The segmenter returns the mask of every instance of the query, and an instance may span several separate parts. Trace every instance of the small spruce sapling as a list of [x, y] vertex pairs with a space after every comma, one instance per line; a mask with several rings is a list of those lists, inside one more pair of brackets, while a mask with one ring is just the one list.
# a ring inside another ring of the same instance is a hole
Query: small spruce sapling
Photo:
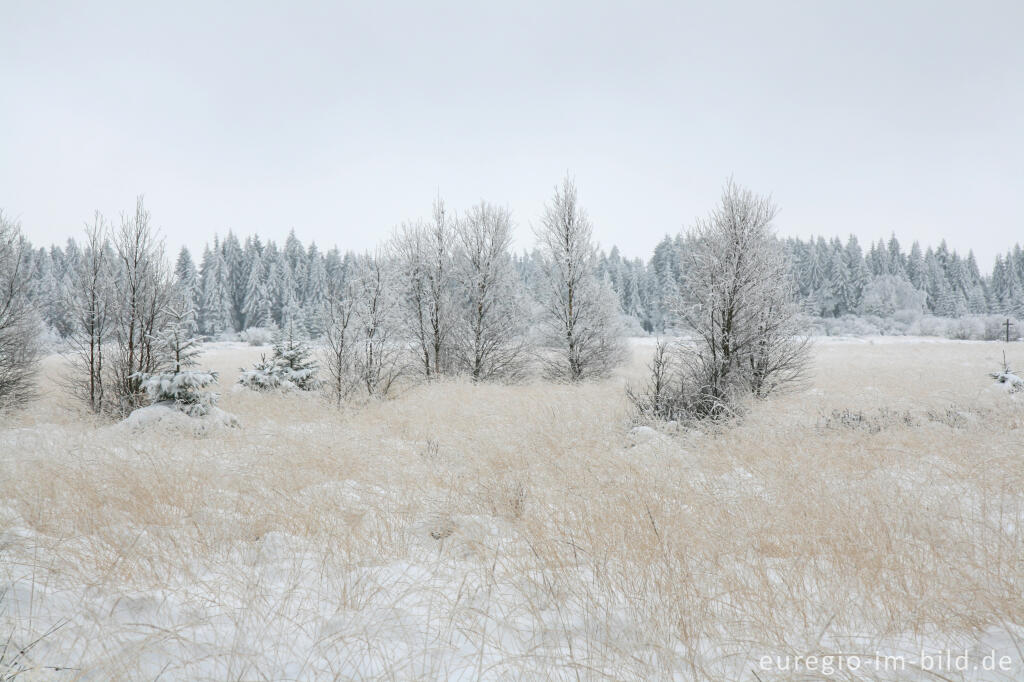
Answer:
[[173, 323], [162, 342], [168, 353], [170, 369], [162, 372], [138, 374], [140, 387], [154, 404], [169, 404], [191, 416], [196, 417], [206, 415], [217, 402], [219, 394], [205, 390], [217, 382], [217, 372], [208, 370], [191, 369], [198, 364], [196, 358], [200, 351], [200, 341], [188, 334], [189, 317], [187, 308], [182, 306], [171, 311]]
[[999, 372], [990, 373], [990, 377], [994, 379], [997, 383], [1001, 384], [1011, 393], [1024, 392], [1024, 380], [1015, 372], [1010, 367], [1008, 363], [1004, 351], [1003, 358], [1003, 369]]
[[254, 390], [293, 389], [309, 391], [319, 388], [321, 383], [317, 376], [319, 368], [313, 357], [313, 351], [303, 337], [297, 323], [290, 320], [277, 334], [273, 346], [272, 356], [268, 359], [264, 354], [252, 369], [242, 370], [238, 380], [238, 384]]

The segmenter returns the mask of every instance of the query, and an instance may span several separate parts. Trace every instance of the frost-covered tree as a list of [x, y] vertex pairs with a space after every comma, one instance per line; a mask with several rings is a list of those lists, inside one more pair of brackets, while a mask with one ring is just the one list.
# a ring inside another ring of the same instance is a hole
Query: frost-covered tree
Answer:
[[307, 334], [314, 339], [321, 336], [324, 327], [323, 310], [327, 294], [327, 275], [324, 260], [314, 243], [307, 251], [307, 269], [303, 303], [303, 325]]
[[525, 329], [518, 282], [511, 258], [512, 226], [509, 210], [482, 202], [470, 210], [455, 226], [456, 244], [455, 275], [458, 285], [457, 298], [459, 305], [458, 321], [455, 327], [456, 343], [454, 349], [460, 368], [475, 381], [518, 378], [525, 369]]
[[180, 296], [169, 307], [170, 326], [161, 339], [167, 358], [167, 368], [163, 371], [139, 374], [140, 386], [152, 403], [171, 406], [191, 416], [202, 416], [208, 414], [220, 396], [206, 389], [217, 382], [217, 372], [195, 369], [201, 342], [190, 333], [190, 303]]
[[844, 262], [850, 276], [850, 295], [848, 301], [848, 310], [855, 310], [860, 303], [863, 292], [870, 279], [870, 273], [864, 260], [862, 250], [856, 237], [851, 234], [844, 248]]
[[172, 277], [164, 257], [163, 246], [140, 196], [137, 200], [134, 212], [123, 216], [119, 229], [112, 235], [117, 265], [116, 294], [112, 329], [116, 352], [110, 359], [114, 382], [112, 386], [117, 396], [118, 410], [123, 417], [143, 403], [146, 395], [141, 386], [141, 376], [157, 372], [165, 358], [161, 355], [158, 341], [167, 326], [167, 307], [172, 294]]
[[850, 312], [854, 305], [854, 288], [852, 275], [848, 267], [844, 250], [840, 242], [836, 239], [832, 252], [832, 262], [830, 268], [830, 299], [833, 303], [832, 314], [841, 315]]
[[306, 339], [301, 325], [296, 321], [291, 321], [276, 333], [270, 359], [265, 356], [251, 369], [241, 371], [238, 383], [253, 390], [294, 389], [309, 391], [319, 388], [321, 383], [318, 377], [319, 366], [315, 360], [313, 351]]
[[198, 319], [201, 300], [200, 295], [198, 272], [188, 248], [183, 246], [180, 251], [175, 267], [175, 283], [180, 299], [187, 305], [186, 318], [185, 322], [188, 333], [193, 334], [198, 331]]
[[390, 256], [394, 259], [398, 291], [398, 305], [405, 334], [414, 341], [423, 375], [428, 378], [451, 372], [453, 330], [456, 320], [453, 300], [454, 278], [452, 248], [454, 237], [453, 220], [440, 198], [434, 204], [433, 223], [406, 223], [397, 230], [390, 243]]
[[246, 287], [246, 296], [243, 310], [247, 328], [255, 327], [269, 328], [274, 326], [273, 309], [273, 297], [270, 285], [270, 267], [265, 258], [255, 254], [251, 267]]
[[31, 247], [21, 234], [20, 226], [0, 213], [0, 411], [26, 404], [34, 396], [34, 380], [38, 367], [40, 348], [38, 341], [40, 330], [40, 321], [28, 295], [31, 282], [29, 278]]
[[761, 398], [801, 378], [808, 363], [808, 347], [782, 248], [771, 225], [777, 210], [770, 198], [758, 196], [730, 181], [726, 185], [719, 205], [707, 219], [699, 220], [690, 232], [691, 247], [684, 262], [684, 281], [677, 312], [697, 337], [697, 343], [685, 351], [690, 383], [700, 398], [695, 403], [702, 416], [718, 417], [727, 414], [739, 392], [748, 392]]
[[65, 291], [67, 304], [72, 320], [72, 332], [69, 338], [69, 375], [65, 378], [68, 390], [83, 402], [93, 414], [109, 413], [112, 391], [107, 392], [111, 382], [109, 365], [110, 347], [115, 317], [115, 256], [108, 237], [108, 228], [100, 213], [96, 212], [93, 223], [85, 228], [85, 243], [69, 275], [69, 285]]
[[367, 255], [360, 259], [355, 268], [352, 291], [355, 301], [353, 313], [356, 330], [356, 346], [353, 363], [356, 380], [365, 396], [372, 398], [386, 397], [404, 371], [403, 352], [398, 333], [400, 326], [396, 312], [397, 289], [391, 264], [384, 251], [379, 251], [373, 255]]
[[200, 327], [204, 334], [215, 337], [233, 329], [232, 299], [229, 284], [229, 275], [228, 266], [219, 245], [215, 240], [214, 248], [204, 256], [202, 279], [202, 302], [200, 318]]
[[230, 317], [230, 327], [227, 331], [239, 331], [245, 328], [245, 318], [244, 309], [246, 290], [246, 285], [248, 281], [248, 264], [240, 242], [233, 232], [229, 231], [223, 242], [221, 247], [226, 269], [226, 286], [228, 293]]
[[428, 266], [427, 261], [427, 228], [421, 223], [405, 223], [397, 229], [389, 244], [389, 255], [394, 261], [398, 291], [397, 302], [404, 334], [412, 339], [420, 359], [424, 376], [428, 378], [437, 374], [436, 360], [430, 342]]
[[1004, 314], [1011, 314], [1015, 312], [1020, 304], [1021, 292], [1022, 288], [1015, 269], [1012, 255], [1008, 253], [1004, 259], [1001, 255], [997, 254], [993, 270], [991, 290], [993, 308], [998, 312]]
[[31, 274], [26, 286], [26, 294], [45, 326], [64, 338], [71, 332], [65, 309], [62, 304], [62, 283], [50, 250], [41, 247], [33, 252], [25, 240], [26, 249], [31, 255]]
[[542, 326], [546, 342], [554, 351], [543, 358], [546, 377], [573, 382], [606, 376], [625, 359], [626, 350], [617, 297], [596, 274], [597, 259], [590, 220], [579, 205], [576, 186], [568, 175], [546, 207], [540, 225], [535, 231], [541, 253], [541, 264], [537, 295], [543, 307]]
[[927, 273], [923, 253], [919, 242], [915, 241], [912, 245], [910, 253], [907, 259], [906, 268], [906, 275], [912, 286], [922, 291], [926, 290], [927, 284]]
[[355, 277], [348, 276], [339, 269], [331, 278], [327, 294], [325, 298], [322, 317], [324, 327], [322, 339], [326, 370], [329, 377], [327, 387], [331, 395], [339, 406], [361, 386], [357, 369], [357, 355], [360, 343], [359, 328], [356, 322], [355, 314], [358, 303], [358, 291]]
[[906, 276], [906, 268], [905, 257], [902, 253], [900, 245], [895, 233], [891, 233], [891, 236], [887, 246], [887, 261], [888, 273], [902, 278]]

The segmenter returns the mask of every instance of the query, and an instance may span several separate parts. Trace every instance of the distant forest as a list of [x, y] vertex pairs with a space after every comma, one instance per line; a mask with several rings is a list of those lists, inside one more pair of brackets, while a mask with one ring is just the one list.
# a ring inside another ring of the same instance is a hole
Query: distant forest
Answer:
[[[990, 276], [982, 274], [972, 252], [963, 257], [944, 243], [924, 249], [915, 241], [907, 252], [895, 237], [869, 245], [866, 253], [853, 235], [844, 242], [837, 238], [782, 239], [789, 261], [794, 287], [807, 314], [820, 322], [852, 316], [876, 321], [870, 331], [886, 331], [886, 321], [902, 321], [903, 327], [921, 316], [955, 319], [967, 316], [1024, 316], [1024, 252], [1019, 245], [996, 257]], [[305, 245], [292, 231], [282, 245], [255, 235], [241, 239], [231, 231], [207, 244], [198, 259], [185, 247], [173, 259], [174, 279], [193, 301], [196, 332], [214, 338], [249, 328], [280, 326], [288, 318], [299, 319], [312, 337], [322, 332], [319, 314], [331, 280], [343, 280], [355, 264], [358, 255], [335, 248], [323, 251], [314, 243]], [[617, 247], [597, 253], [598, 271], [617, 296], [623, 313], [636, 332], [660, 333], [673, 326], [672, 301], [685, 274], [688, 238], [682, 234], [663, 238], [649, 259], [624, 258]], [[66, 245], [32, 248], [31, 294], [51, 332], [64, 338], [73, 328], [64, 303], [82, 247], [71, 238]], [[539, 270], [538, 252], [510, 253], [524, 293], [532, 292]]]

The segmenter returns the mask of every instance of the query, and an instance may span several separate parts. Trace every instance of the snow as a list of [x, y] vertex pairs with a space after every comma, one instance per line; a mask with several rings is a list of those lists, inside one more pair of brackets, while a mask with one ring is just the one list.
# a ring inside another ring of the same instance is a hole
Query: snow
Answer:
[[1015, 393], [1024, 391], [1024, 380], [1015, 373], [1009, 371], [1005, 371], [996, 374], [994, 377], [998, 387], [1010, 393]]
[[[813, 344], [830, 345], [909, 345], [926, 343], [931, 344], [991, 344], [991, 341], [951, 339], [942, 337], [900, 335], [833, 336], [825, 335], [813, 335], [809, 338]], [[629, 342], [633, 347], [653, 347], [660, 340], [674, 340], [678, 339], [687, 340], [687, 336], [677, 337], [669, 334], [661, 336], [651, 335], [652, 336], [630, 337]]]
[[[125, 679], [195, 680], [264, 679], [571, 679], [578, 658], [598, 655], [587, 647], [600, 640], [605, 654], [653, 663], [661, 655], [683, 662], [691, 652], [678, 643], [678, 650], [650, 649], [643, 630], [652, 624], [640, 622], [626, 600], [605, 602], [596, 613], [583, 594], [552, 593], [552, 587], [564, 584], [596, 585], [598, 578], [584, 565], [523, 573], [518, 564], [505, 564], [504, 548], [516, 533], [514, 526], [480, 515], [459, 515], [443, 518], [428, 515], [411, 521], [407, 531], [408, 558], [336, 568], [323, 562], [323, 548], [311, 540], [279, 530], [234, 541], [220, 564], [195, 559], [156, 589], [121, 586], [116, 579], [88, 586], [60, 579], [37, 582], [28, 563], [12, 562], [0, 575], [3, 607], [9, 615], [48, 624], [64, 623], [56, 635], [41, 641], [31, 659], [53, 665], [73, 664], [89, 668], [88, 680]], [[951, 639], [940, 632], [891, 634], [880, 647], [871, 637], [821, 640], [814, 645], [836, 651], [873, 651], [909, 657], [951, 649]], [[992, 650], [1012, 655], [1021, 631], [991, 628], [962, 644], [978, 657]], [[0, 547], [28, 547], [46, 539], [29, 531], [13, 510], [0, 506], [7, 530], [0, 534]], [[385, 491], [348, 480], [316, 485], [302, 494], [345, 497], [355, 503]], [[715, 479], [714, 487], [730, 495], [743, 486], [757, 485], [754, 473], [740, 467]], [[746, 652], [719, 655], [711, 678], [733, 679], [747, 659]], [[122, 532], [135, 546], [146, 548], [149, 533], [128, 523]], [[715, 645], [707, 641], [698, 644], [705, 656]], [[678, 679], [688, 679], [680, 662]]]
[[[630, 592], [637, 566], [594, 557], [553, 566], [512, 554], [523, 539], [523, 526], [501, 514], [471, 513], [447, 505], [443, 488], [401, 489], [379, 476], [377, 486], [356, 478], [367, 474], [335, 466], [325, 440], [322, 477], [301, 488], [289, 500], [324, 511], [310, 520], [338, 525], [340, 535], [362, 527], [370, 550], [351, 561], [313, 532], [284, 520], [269, 531], [259, 525], [260, 510], [244, 503], [275, 491], [241, 489], [217, 474], [209, 488], [167, 497], [175, 535], [202, 528], [211, 551], [173, 558], [158, 581], [125, 579], [120, 570], [128, 562], [159, 561], [162, 527], [126, 515], [111, 527], [67, 533], [57, 523], [29, 522], [0, 498], [0, 639], [12, 628], [18, 643], [27, 632], [66, 622], [32, 652], [35, 662], [82, 667], [88, 674], [67, 679], [219, 680], [224, 679], [576, 679], [638, 679], [666, 660], [679, 679], [693, 679], [684, 663], [697, 656], [706, 666], [707, 679], [751, 679], [749, 653], [760, 645], [757, 639], [739, 653], [706, 634], [685, 643], [663, 635], [673, 624], [656, 622]], [[712, 468], [698, 441], [689, 455], [669, 428], [638, 426], [615, 431], [612, 441], [632, 466], [658, 472], [677, 465], [702, 483], [690, 493], [709, 496], [724, 515], [752, 515], [752, 530], [760, 514], [779, 500], [765, 475], [775, 464], [752, 457], [720, 457]], [[784, 635], [794, 650], [878, 651], [911, 656], [960, 646], [1014, 656], [1013, 677], [954, 676], [950, 679], [1024, 679], [1017, 648], [1024, 631], [1009, 618], [1006, 625], [967, 635], [935, 630], [830, 638], [803, 635], [798, 621]], [[934, 502], [951, 519], [990, 518], [990, 526], [1013, 534], [1020, 500], [1011, 486], [983, 512], [974, 493], [933, 481], [948, 464], [942, 457], [921, 455], [912, 466], [889, 466], [884, 456], [856, 485], [912, 496], [924, 490], [944, 494]], [[130, 443], [118, 457], [131, 458], [144, 431], [166, 429], [184, 434], [205, 433], [238, 423], [217, 408], [207, 417], [191, 418], [166, 404], [136, 410], [124, 423], [100, 429], [96, 437]], [[0, 451], [56, 451], [52, 433], [68, 427], [48, 423], [34, 428], [0, 430]], [[807, 573], [765, 573], [770, 588], [795, 591], [802, 600], [823, 583], [811, 556]], [[312, 422], [263, 425], [241, 409], [255, 432], [293, 444], [307, 431], [328, 427]], [[95, 557], [76, 549], [98, 546], [90, 531], [109, 538], [108, 579], [81, 580], [80, 575], [95, 575]], [[381, 452], [413, 452], [420, 434], [395, 429], [379, 442]], [[694, 591], [714, 585], [714, 571], [694, 555]], [[189, 452], [157, 464], [180, 469], [196, 465]], [[871, 603], [871, 585], [848, 593], [850, 605]], [[261, 454], [224, 468], [232, 473], [259, 465]], [[386, 535], [395, 555], [376, 553], [373, 537]], [[656, 500], [658, 504], [699, 507], [686, 496]], [[237, 450], [239, 435], [225, 431], [224, 452]], [[688, 538], [658, 525], [668, 541], [685, 545]], [[474, 470], [445, 466], [435, 470], [455, 478]], [[425, 509], [409, 502], [422, 495], [432, 496]], [[831, 393], [831, 384], [813, 390], [816, 400]], [[220, 526], [249, 531], [218, 536]], [[218, 448], [222, 442], [209, 439], [195, 448]], [[353, 438], [346, 429], [336, 429], [337, 439]], [[55, 674], [18, 679], [65, 679]], [[819, 628], [834, 614], [826, 613], [813, 627]], [[859, 605], [842, 617], [855, 620]], [[554, 532], [554, 542], [574, 542]], [[888, 679], [938, 679], [908, 675]], [[636, 526], [623, 526], [623, 535], [636, 532]], [[204, 504], [193, 504], [193, 495], [206, 497]], [[992, 382], [978, 371], [978, 384]], [[780, 679], [769, 670], [760, 679]], [[259, 487], [259, 478], [240, 478]], [[503, 490], [499, 481], [487, 493]], [[664, 561], [655, 551], [649, 561]]]
[[189, 416], [170, 403], [158, 403], [135, 410], [121, 423], [132, 430], [161, 429], [179, 430], [198, 434], [205, 433], [213, 429], [224, 428], [235, 428], [239, 426], [237, 418], [233, 415], [217, 407], [211, 407], [206, 415], [198, 416]]
[[660, 437], [660, 435], [657, 430], [649, 426], [642, 425], [633, 428], [630, 430], [629, 435], [631, 442], [635, 444], [639, 444], [649, 442]]
[[[129, 678], [166, 680], [235, 679], [257, 659], [255, 679], [340, 679], [386, 677], [390, 679], [494, 679], [514, 671], [518, 676], [543, 677], [551, 659], [570, 659], [569, 641], [585, 638], [587, 623], [580, 612], [563, 612], [545, 593], [543, 578], [504, 569], [501, 557], [502, 536], [513, 531], [484, 517], [462, 516], [449, 520], [449, 533], [437, 534], [436, 519], [425, 518], [409, 527], [412, 559], [355, 567], [335, 574], [322, 563], [323, 548], [300, 537], [277, 531], [237, 544], [232, 569], [196, 562], [159, 589], [120, 588], [113, 582], [95, 586], [34, 582], [28, 566], [10, 566], [4, 605], [10, 614], [28, 614], [51, 623], [68, 622], [60, 631], [60, 642], [43, 640], [33, 659], [57, 665], [64, 661], [86, 662], [96, 671], [90, 679], [106, 679], [124, 661], [134, 661]], [[31, 531], [14, 526], [0, 535], [0, 546], [34, 541]], [[626, 631], [630, 626], [627, 612], [610, 608], [603, 627]], [[469, 560], [480, 552], [496, 557], [493, 571], [480, 572], [480, 562]], [[144, 529], [133, 538], [138, 545], [147, 543]], [[100, 631], [118, 635], [105, 641], [96, 638]]]

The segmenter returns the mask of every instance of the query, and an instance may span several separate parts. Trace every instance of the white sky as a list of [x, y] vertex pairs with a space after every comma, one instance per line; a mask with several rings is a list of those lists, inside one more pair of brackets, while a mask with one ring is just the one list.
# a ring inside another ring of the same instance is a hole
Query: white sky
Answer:
[[426, 215], [438, 190], [455, 209], [483, 199], [511, 207], [518, 222], [519, 248], [533, 243], [529, 228], [565, 171], [573, 172], [602, 244], [645, 258], [664, 233], [675, 233], [711, 208], [727, 175], [759, 192], [772, 193], [782, 210], [777, 224], [782, 234], [857, 234], [864, 242], [895, 232], [907, 246], [913, 239], [974, 249], [985, 271], [997, 251], [1024, 237], [1024, 2], [793, 1], [725, 2], [428, 2], [292, 3], [278, 2], [0, 2], [0, 205], [36, 243], [64, 242], [98, 209], [114, 219], [142, 192], [172, 251], [185, 242], [193, 249], [228, 229], [281, 240], [293, 226], [304, 242], [367, 249], [403, 220]]

